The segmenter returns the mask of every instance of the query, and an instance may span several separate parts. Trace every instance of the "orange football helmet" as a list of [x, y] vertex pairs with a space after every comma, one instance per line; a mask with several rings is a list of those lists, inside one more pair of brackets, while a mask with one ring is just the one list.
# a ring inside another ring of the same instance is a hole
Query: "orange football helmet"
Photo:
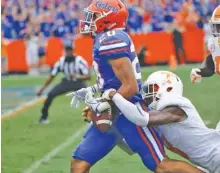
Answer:
[[85, 20], [80, 20], [80, 33], [100, 33], [100, 32], [112, 30], [116, 28], [125, 28], [128, 16], [128, 12], [124, 4], [119, 0], [93, 0], [91, 4], [86, 8], [84, 9], [85, 15]]
[[211, 33], [215, 36], [218, 36], [219, 38], [220, 34], [220, 4], [214, 11], [210, 20]]

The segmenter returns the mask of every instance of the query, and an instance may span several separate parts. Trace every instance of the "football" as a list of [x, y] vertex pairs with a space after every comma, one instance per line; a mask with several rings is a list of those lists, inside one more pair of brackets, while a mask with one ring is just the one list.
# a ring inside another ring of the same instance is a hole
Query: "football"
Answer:
[[117, 113], [117, 110], [115, 106], [112, 106], [111, 110], [110, 111], [108, 110], [101, 112], [103, 113], [98, 114], [95, 112], [91, 110], [91, 119], [95, 127], [99, 129], [102, 132], [107, 132], [108, 130], [111, 126], [112, 125]]

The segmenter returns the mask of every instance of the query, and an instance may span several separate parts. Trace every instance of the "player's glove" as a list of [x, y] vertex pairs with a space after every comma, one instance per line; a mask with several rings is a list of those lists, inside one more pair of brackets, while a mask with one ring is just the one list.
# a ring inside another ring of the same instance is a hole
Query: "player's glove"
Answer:
[[192, 69], [190, 76], [192, 83], [200, 83], [202, 79], [201, 72], [202, 71], [198, 68], [193, 68], [195, 69]]
[[94, 112], [99, 113], [100, 113], [106, 110], [111, 109], [111, 105], [106, 101], [104, 101], [103, 103], [102, 98], [94, 98], [94, 93], [90, 91], [86, 94], [85, 101], [86, 105], [91, 108]]
[[116, 90], [114, 89], [109, 89], [105, 91], [102, 95], [102, 99], [109, 101], [112, 100], [111, 92], [112, 93], [116, 93]]
[[79, 107], [80, 101], [84, 101], [85, 99], [86, 94], [89, 92], [89, 91], [94, 93], [97, 92], [98, 88], [98, 86], [96, 85], [92, 86], [86, 88], [83, 88], [74, 92], [68, 94], [65, 96], [72, 96], [72, 99], [70, 104], [71, 106], [76, 108]]

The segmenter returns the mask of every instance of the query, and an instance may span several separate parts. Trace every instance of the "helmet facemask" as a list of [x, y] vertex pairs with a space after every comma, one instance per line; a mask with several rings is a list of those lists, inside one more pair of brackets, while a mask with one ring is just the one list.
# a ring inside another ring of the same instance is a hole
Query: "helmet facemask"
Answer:
[[142, 94], [142, 98], [145, 100], [148, 105], [150, 109], [154, 109], [154, 111], [157, 107], [157, 105], [161, 98], [170, 94], [176, 95], [178, 96], [182, 96], [183, 92], [183, 86], [182, 82], [179, 77], [172, 73], [173, 72], [165, 71], [158, 71], [153, 73], [152, 73], [144, 83], [141, 90]]
[[143, 85], [142, 90], [141, 88], [142, 97], [145, 101], [150, 109], [154, 109], [154, 110], [156, 109], [156, 105], [160, 98], [158, 98], [158, 94], [159, 86], [155, 83], [147, 85]]
[[98, 21], [103, 18], [112, 13], [112, 11], [106, 12], [108, 13], [102, 12], [104, 13], [99, 12], [95, 12], [91, 11], [87, 8], [84, 9], [85, 15], [85, 20], [80, 20], [80, 32], [81, 34], [85, 34], [92, 33], [94, 36], [97, 30], [97, 23], [96, 25], [97, 21]]
[[220, 22], [216, 23], [218, 22], [210, 22], [211, 34], [216, 37], [220, 37]]

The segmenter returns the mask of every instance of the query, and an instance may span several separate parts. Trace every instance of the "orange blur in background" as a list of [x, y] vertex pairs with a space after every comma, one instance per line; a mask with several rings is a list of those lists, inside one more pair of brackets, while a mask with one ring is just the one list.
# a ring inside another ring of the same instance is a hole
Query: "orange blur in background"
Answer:
[[[148, 52], [145, 58], [145, 63], [153, 65], [157, 63], [164, 62], [168, 63], [171, 57], [175, 56], [173, 40], [171, 33], [163, 32], [151, 32], [153, 33], [141, 34], [136, 34], [130, 35], [134, 43], [137, 51], [143, 46], [146, 46]], [[26, 61], [25, 48], [24, 40], [16, 40], [6, 44], [2, 41], [2, 56], [7, 57], [8, 67], [8, 72], [28, 72], [29, 69]], [[202, 62], [204, 58], [204, 30], [196, 30], [198, 31], [189, 32], [187, 31], [183, 33], [183, 43], [187, 58], [187, 61], [194, 62]], [[63, 45], [61, 39], [52, 37], [47, 40], [46, 54], [45, 59], [45, 63], [51, 67], [52, 67], [57, 60], [63, 55]], [[80, 36], [75, 39], [74, 45], [75, 49], [75, 53], [82, 56], [86, 59], [90, 66], [92, 65], [92, 49], [93, 41], [90, 37], [84, 36]]]

